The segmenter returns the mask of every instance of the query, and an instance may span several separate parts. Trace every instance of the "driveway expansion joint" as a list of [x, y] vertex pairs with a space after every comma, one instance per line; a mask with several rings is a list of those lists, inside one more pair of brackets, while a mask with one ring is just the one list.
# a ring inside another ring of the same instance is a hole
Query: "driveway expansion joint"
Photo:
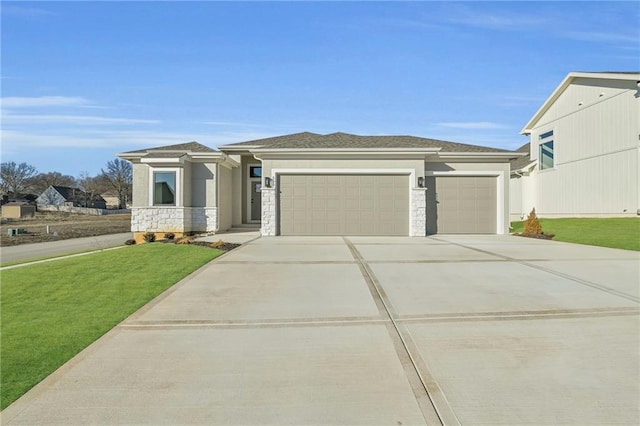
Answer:
[[388, 319], [387, 330], [392, 341], [397, 355], [425, 420], [429, 424], [454, 424], [459, 425], [460, 423], [439, 385], [430, 372], [406, 326], [395, 321], [398, 315], [378, 281], [365, 260], [355, 246], [347, 237], [343, 237], [345, 243], [358, 263], [363, 277], [379, 311], [381, 316]]
[[[485, 254], [498, 257], [510, 262], [516, 263], [525, 266], [545, 272], [577, 283], [586, 286], [623, 298], [635, 302], [640, 303], [640, 298], [590, 281], [579, 278], [541, 266], [530, 263], [532, 261], [514, 258], [487, 250], [482, 249], [451, 241], [440, 240], [435, 237], [430, 237], [435, 240], [440, 241], [444, 241], [450, 244]], [[535, 260], [538, 261], [550, 261], [554, 259], [546, 259], [544, 260]]]
[[134, 329], [184, 328], [281, 328], [290, 327], [347, 326], [376, 325], [390, 322], [389, 320], [376, 317], [338, 317], [334, 318], [306, 318], [284, 319], [242, 320], [166, 320], [144, 321], [131, 321], [121, 324], [119, 328]]
[[612, 316], [627, 316], [640, 315], [640, 309], [633, 307], [621, 307], [617, 308], [583, 309], [570, 310], [566, 309], [535, 311], [492, 312], [464, 313], [453, 313], [422, 315], [405, 315], [397, 317], [395, 320], [399, 322], [441, 322], [482, 321], [534, 320], [603, 317]]

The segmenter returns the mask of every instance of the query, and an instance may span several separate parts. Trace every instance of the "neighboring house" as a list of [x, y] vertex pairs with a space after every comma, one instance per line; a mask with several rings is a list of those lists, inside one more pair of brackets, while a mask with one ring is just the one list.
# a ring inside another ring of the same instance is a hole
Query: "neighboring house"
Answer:
[[33, 204], [37, 198], [37, 195], [31, 194], [16, 194], [9, 192], [10, 193], [3, 194], [0, 203], [2, 205], [9, 203]]
[[511, 169], [511, 219], [517, 220], [526, 215], [535, 207], [537, 215], [544, 217], [611, 216], [634, 216], [640, 214], [640, 177], [639, 170], [640, 148], [640, 73], [603, 72], [599, 73], [572, 72], [561, 83], [525, 126], [521, 133], [530, 136], [529, 158], [516, 159]]
[[20, 219], [25, 218], [31, 218], [35, 216], [36, 210], [35, 206], [27, 202], [9, 202], [2, 205], [1, 212], [2, 218]]
[[107, 210], [108, 209], [118, 209], [120, 205], [120, 201], [118, 195], [110, 192], [106, 193], [101, 194], [101, 196], [105, 201]]
[[99, 195], [91, 195], [77, 188], [50, 185], [36, 200], [37, 205], [42, 205], [69, 206], [101, 209], [106, 209], [106, 201]]
[[471, 233], [506, 234], [509, 228], [508, 205], [510, 161], [524, 154], [497, 149], [409, 136], [363, 136], [341, 133], [323, 135], [306, 132], [222, 146], [217, 151], [195, 142], [122, 153], [118, 156], [133, 163], [132, 231], [139, 237], [144, 232], [167, 232], [180, 233], [225, 231], [232, 227], [252, 225], [261, 228], [262, 235], [393, 235], [420, 236], [437, 233]]

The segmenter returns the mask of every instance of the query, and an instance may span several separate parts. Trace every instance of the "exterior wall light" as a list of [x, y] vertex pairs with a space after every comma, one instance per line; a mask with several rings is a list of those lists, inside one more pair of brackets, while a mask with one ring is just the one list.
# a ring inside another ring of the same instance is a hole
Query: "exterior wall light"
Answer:
[[421, 177], [418, 177], [418, 187], [420, 188], [424, 188], [425, 184], [425, 178], [423, 176], [419, 176]]
[[269, 177], [265, 177], [265, 182], [264, 184], [266, 188], [271, 188], [272, 186], [272, 179]]

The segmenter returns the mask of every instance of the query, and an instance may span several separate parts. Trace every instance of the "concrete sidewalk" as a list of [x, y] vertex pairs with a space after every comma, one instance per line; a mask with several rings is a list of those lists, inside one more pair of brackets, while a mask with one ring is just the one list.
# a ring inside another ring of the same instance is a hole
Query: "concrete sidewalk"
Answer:
[[57, 241], [27, 244], [23, 244], [15, 246], [8, 246], [0, 248], [0, 262], [1, 264], [45, 257], [61, 255], [88, 250], [97, 250], [120, 245], [123, 245], [125, 241], [132, 238], [132, 232], [122, 233], [80, 238], [76, 238]]
[[3, 424], [395, 424], [636, 424], [639, 417], [639, 299], [640, 255], [634, 252], [504, 236], [440, 236], [427, 238], [329, 237], [276, 237], [256, 239], [205, 266], [130, 317], [3, 412]]

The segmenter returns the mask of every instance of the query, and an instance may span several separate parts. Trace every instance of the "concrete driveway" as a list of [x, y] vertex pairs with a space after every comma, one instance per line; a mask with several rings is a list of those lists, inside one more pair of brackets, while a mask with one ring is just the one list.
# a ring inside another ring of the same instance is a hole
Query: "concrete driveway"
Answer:
[[4, 424], [386, 424], [638, 424], [640, 395], [639, 306], [640, 255], [634, 252], [504, 236], [442, 236], [426, 238], [328, 237], [275, 237], [258, 239], [205, 266], [128, 319], [3, 412]]

